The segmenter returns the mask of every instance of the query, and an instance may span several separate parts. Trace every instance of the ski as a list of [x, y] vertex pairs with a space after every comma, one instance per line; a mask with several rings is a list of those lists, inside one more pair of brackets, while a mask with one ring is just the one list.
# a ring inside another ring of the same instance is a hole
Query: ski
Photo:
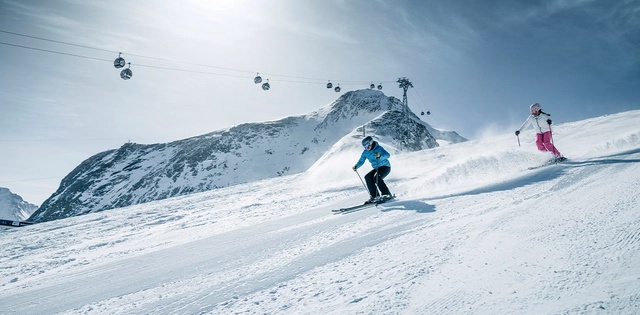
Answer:
[[377, 205], [377, 203], [369, 203], [365, 204], [362, 204], [345, 208], [336, 209], [332, 210], [332, 212], [337, 213], [344, 213], [351, 212], [359, 210], [366, 208], [372, 207]]
[[381, 204], [395, 200], [395, 196], [390, 199], [382, 200], [378, 200], [374, 202], [370, 203], [367, 203], [350, 207], [337, 209], [332, 210], [333, 213], [345, 213], [352, 212], [363, 209], [368, 208], [374, 206], [378, 207], [377, 206]]
[[529, 170], [533, 170], [548, 166], [553, 165], [555, 165], [559, 163], [567, 160], [567, 158], [563, 157], [562, 157], [558, 159], [553, 159], [541, 165], [530, 167], [528, 167]]

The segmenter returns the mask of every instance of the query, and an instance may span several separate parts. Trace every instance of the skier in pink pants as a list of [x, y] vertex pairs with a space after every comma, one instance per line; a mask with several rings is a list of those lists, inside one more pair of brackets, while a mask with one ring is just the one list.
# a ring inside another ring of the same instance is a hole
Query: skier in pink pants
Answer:
[[566, 159], [562, 155], [555, 147], [552, 143], [552, 137], [551, 130], [544, 131], [545, 121], [547, 126], [551, 126], [552, 122], [549, 114], [543, 112], [539, 103], [535, 103], [530, 106], [531, 114], [518, 130], [514, 133], [518, 136], [522, 130], [532, 123], [536, 133], [536, 142], [537, 148], [541, 151], [547, 151], [553, 154], [558, 162]]

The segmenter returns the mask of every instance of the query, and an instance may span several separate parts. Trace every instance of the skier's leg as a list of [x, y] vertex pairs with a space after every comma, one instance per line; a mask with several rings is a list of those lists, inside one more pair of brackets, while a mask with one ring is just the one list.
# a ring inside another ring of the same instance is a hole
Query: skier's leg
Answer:
[[544, 145], [544, 134], [540, 133], [537, 133], [536, 136], [536, 145], [539, 151], [548, 151], [546, 147]]
[[559, 152], [551, 142], [551, 131], [547, 131], [545, 132], [544, 133], [544, 137], [543, 144], [547, 151], [551, 152], [552, 153], [556, 156], [561, 156], [560, 152]]
[[379, 175], [378, 182], [378, 186], [382, 195], [387, 195], [391, 196], [391, 194], [385, 182], [384, 183], [384, 178], [388, 175], [389, 175], [391, 169], [387, 166], [383, 166], [378, 168], [378, 177]]
[[371, 197], [375, 197], [378, 195], [375, 182], [376, 178], [376, 169], [374, 169], [365, 175], [365, 181]]

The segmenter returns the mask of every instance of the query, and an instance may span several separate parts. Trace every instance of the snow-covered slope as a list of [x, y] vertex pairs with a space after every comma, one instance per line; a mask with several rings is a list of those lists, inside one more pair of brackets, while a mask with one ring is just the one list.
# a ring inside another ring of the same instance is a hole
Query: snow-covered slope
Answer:
[[536, 151], [531, 131], [521, 133], [522, 148], [511, 133], [427, 150], [392, 155], [392, 171], [387, 180], [398, 201], [345, 215], [333, 215], [330, 209], [362, 202], [367, 194], [350, 166], [361, 151], [336, 150], [321, 163], [317, 163], [307, 172], [244, 184], [0, 232], [0, 302], [3, 314], [456, 314], [639, 314], [640, 294], [640, 111], [633, 111], [554, 126], [554, 143], [570, 159], [565, 163], [530, 171], [526, 167], [544, 162], [549, 156]]
[[10, 220], [15, 221], [21, 221], [25, 220], [31, 216], [38, 208], [37, 206], [29, 203], [25, 201], [18, 195], [13, 193], [7, 188], [0, 187], [0, 219]]
[[[118, 149], [100, 153], [86, 160], [63, 179], [59, 188], [33, 215], [31, 220], [36, 222], [47, 221], [204, 191], [257, 180], [304, 172], [338, 141], [363, 126], [366, 133], [374, 133], [384, 138], [399, 151], [413, 151], [438, 146], [436, 139], [427, 131], [432, 127], [419, 120], [412, 112], [410, 117], [405, 117], [402, 104], [398, 99], [386, 96], [380, 91], [360, 90], [346, 93], [332, 104], [306, 115], [288, 117], [277, 121], [245, 124], [199, 136], [170, 143], [147, 145], [128, 143]], [[437, 135], [450, 137], [454, 132]], [[457, 141], [466, 140], [458, 136]], [[358, 145], [359, 140], [352, 143]]]

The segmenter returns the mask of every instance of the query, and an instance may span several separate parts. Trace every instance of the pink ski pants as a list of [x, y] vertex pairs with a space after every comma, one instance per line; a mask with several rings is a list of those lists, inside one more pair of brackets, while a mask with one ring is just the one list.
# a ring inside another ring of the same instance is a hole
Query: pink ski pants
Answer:
[[547, 131], [545, 132], [536, 134], [536, 142], [537, 148], [541, 151], [547, 151], [555, 155], [556, 156], [561, 156], [561, 154], [555, 147], [551, 142], [551, 138], [552, 136], [551, 131]]

